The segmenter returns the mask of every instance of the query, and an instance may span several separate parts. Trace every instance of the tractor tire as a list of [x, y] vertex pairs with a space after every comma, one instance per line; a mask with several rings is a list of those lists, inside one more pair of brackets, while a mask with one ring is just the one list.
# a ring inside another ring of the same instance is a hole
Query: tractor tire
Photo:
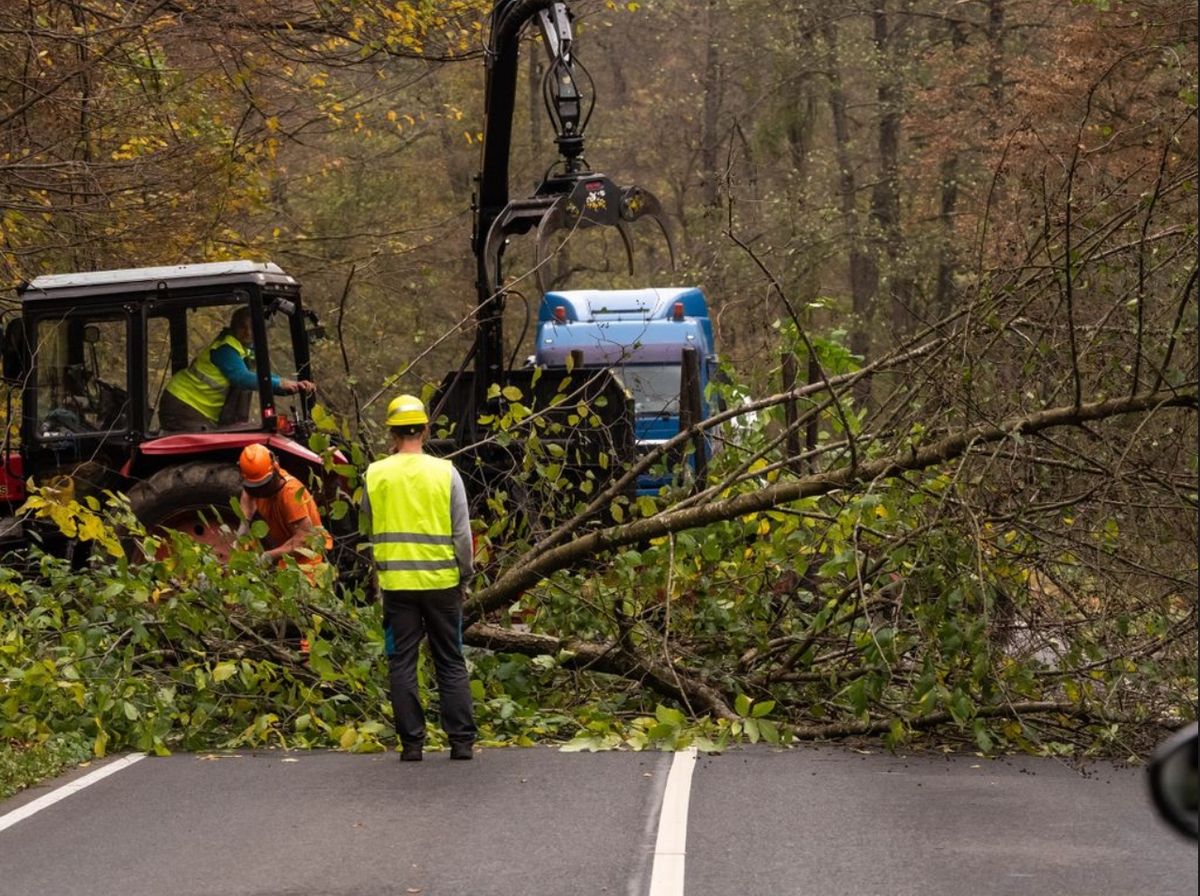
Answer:
[[236, 464], [205, 461], [194, 461], [160, 470], [131, 489], [129, 496], [133, 512], [151, 534], [157, 534], [169, 529], [177, 530], [192, 540], [209, 544], [223, 560], [227, 559], [233, 542], [231, 532], [237, 528], [238, 520], [229, 499], [239, 497], [241, 490], [241, 480]]

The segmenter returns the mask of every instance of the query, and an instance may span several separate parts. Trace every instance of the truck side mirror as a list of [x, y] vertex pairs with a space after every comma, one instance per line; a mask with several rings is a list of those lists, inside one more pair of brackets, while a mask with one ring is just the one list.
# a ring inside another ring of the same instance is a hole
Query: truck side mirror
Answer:
[[1168, 738], [1156, 751], [1148, 767], [1150, 788], [1156, 807], [1163, 818], [1180, 833], [1193, 838], [1198, 837], [1198, 798], [1200, 794], [1197, 764], [1197, 723], [1192, 723]]
[[3, 376], [5, 380], [18, 381], [24, 379], [31, 365], [31, 356], [24, 319], [14, 319], [5, 327], [3, 342]]
[[325, 328], [321, 323], [316, 313], [310, 309], [306, 309], [303, 313], [308, 322], [306, 333], [309, 343], [314, 344], [322, 341], [327, 338]]
[[269, 317], [277, 311], [289, 317], [294, 316], [297, 310], [295, 303], [283, 298], [276, 298], [269, 303], [266, 308], [266, 315]]

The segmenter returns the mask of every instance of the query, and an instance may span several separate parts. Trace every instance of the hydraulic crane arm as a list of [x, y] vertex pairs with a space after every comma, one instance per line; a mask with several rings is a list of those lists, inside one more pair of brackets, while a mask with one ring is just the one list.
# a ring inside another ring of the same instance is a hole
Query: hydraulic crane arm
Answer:
[[[633, 250], [627, 224], [642, 217], [654, 218], [666, 238], [673, 265], [673, 248], [658, 200], [640, 187], [620, 187], [604, 175], [588, 171], [583, 157], [585, 132], [592, 105], [590, 92], [582, 88], [580, 79], [588, 76], [574, 58], [571, 13], [562, 0], [499, 0], [493, 10], [488, 44], [482, 157], [472, 244], [477, 266], [477, 330], [474, 354], [476, 406], [480, 406], [489, 384], [505, 382], [502, 321], [504, 306], [502, 256], [509, 236], [536, 231], [539, 284], [546, 291], [545, 264], [554, 230], [614, 225], [622, 236], [632, 272]], [[530, 199], [509, 199], [509, 167], [520, 39], [526, 24], [536, 18], [550, 62], [543, 80], [543, 97], [556, 134], [560, 163]]]

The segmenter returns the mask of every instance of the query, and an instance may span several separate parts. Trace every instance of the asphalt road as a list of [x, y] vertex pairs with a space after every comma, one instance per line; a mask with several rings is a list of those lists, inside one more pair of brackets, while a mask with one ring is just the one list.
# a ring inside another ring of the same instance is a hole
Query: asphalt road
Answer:
[[1053, 894], [1057, 896], [1172, 896], [1197, 893], [1197, 848], [1165, 828], [1150, 807], [1142, 770], [1098, 765], [1081, 772], [1052, 760], [985, 760], [969, 757], [866, 755], [836, 748], [748, 749], [697, 758], [686, 794], [686, 853], [678, 890], [660, 880], [660, 811], [676, 756], [669, 754], [568, 754], [537, 748], [481, 751], [472, 763], [451, 763], [445, 754], [428, 754], [424, 763], [400, 765], [397, 756], [275, 752], [186, 755], [140, 760], [24, 818], [33, 802], [93, 770], [85, 769], [0, 803], [0, 896], [376, 896], [539, 896], [670, 893], [674, 896], [940, 894]]

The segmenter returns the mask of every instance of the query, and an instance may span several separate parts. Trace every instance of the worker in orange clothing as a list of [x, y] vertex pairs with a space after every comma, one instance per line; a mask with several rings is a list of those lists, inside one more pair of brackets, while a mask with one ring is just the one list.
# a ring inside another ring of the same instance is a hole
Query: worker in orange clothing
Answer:
[[256, 518], [261, 519], [268, 525], [267, 546], [261, 557], [266, 564], [286, 565], [286, 558], [292, 556], [314, 584], [318, 584], [319, 572], [326, 567], [325, 552], [332, 547], [332, 538], [322, 524], [316, 503], [303, 484], [281, 468], [267, 447], [258, 443], [245, 446], [239, 458], [243, 489], [240, 500], [243, 521], [237, 532], [238, 537], [248, 534], [251, 522]]

